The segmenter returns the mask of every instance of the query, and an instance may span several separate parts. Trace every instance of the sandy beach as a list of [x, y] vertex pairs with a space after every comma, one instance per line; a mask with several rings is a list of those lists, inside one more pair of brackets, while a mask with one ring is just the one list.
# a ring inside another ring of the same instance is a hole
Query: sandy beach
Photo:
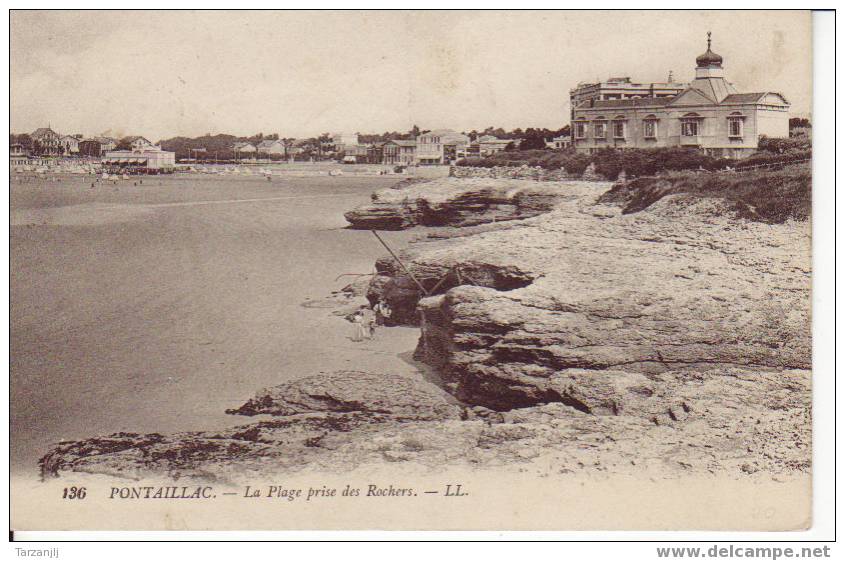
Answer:
[[[351, 342], [352, 326], [325, 309], [302, 307], [302, 301], [323, 297], [352, 280], [339, 274], [372, 272], [374, 261], [385, 252], [369, 232], [345, 229], [344, 211], [368, 200], [372, 190], [397, 182], [395, 177], [315, 177], [275, 178], [184, 175], [109, 183], [92, 184], [89, 177], [66, 177], [58, 181], [11, 182], [11, 379], [12, 465], [17, 473], [35, 472], [37, 458], [55, 441], [118, 431], [163, 432], [216, 429], [244, 422], [223, 412], [254, 395], [256, 389], [318, 372], [362, 366], [412, 374], [417, 370], [408, 360], [419, 333], [413, 328], [381, 329], [373, 342]], [[398, 248], [415, 234], [405, 231], [384, 236]]]

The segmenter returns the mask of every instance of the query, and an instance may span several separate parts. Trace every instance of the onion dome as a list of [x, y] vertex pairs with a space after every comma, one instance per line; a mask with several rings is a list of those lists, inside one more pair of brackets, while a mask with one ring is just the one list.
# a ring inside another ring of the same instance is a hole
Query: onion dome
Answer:
[[711, 33], [708, 31], [707, 50], [704, 54], [698, 56], [696, 59], [697, 66], [702, 68], [711, 67], [720, 67], [723, 61], [722, 57], [711, 50]]

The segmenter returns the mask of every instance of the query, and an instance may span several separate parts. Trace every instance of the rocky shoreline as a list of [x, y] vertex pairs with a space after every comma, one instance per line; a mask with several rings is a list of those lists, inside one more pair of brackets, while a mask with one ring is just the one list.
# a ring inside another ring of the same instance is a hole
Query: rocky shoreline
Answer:
[[275, 474], [310, 469], [341, 471], [372, 463], [409, 462], [436, 468], [448, 465], [507, 466], [543, 461], [549, 472], [600, 474], [636, 473], [664, 477], [710, 473], [739, 477], [759, 471], [776, 476], [810, 472], [810, 228], [807, 222], [768, 224], [741, 219], [721, 198], [670, 194], [639, 212], [623, 215], [618, 204], [597, 202], [610, 184], [449, 178], [377, 191], [372, 204], [346, 214], [353, 228], [394, 229], [423, 225], [437, 227], [399, 254], [416, 282], [389, 256], [379, 260], [365, 296], [371, 304], [383, 300], [392, 307], [392, 323], [421, 327], [415, 356], [437, 375], [429, 379], [366, 371], [339, 371], [314, 374], [264, 391], [229, 413], [271, 418], [224, 431], [147, 435], [123, 433], [57, 445], [39, 461], [43, 478], [77, 471], [134, 477], [153, 475], [233, 481], [247, 474]]
[[491, 180], [483, 179], [457, 179], [452, 177], [422, 182], [415, 181], [403, 182], [393, 188], [382, 189], [372, 193], [372, 202], [345, 213], [345, 217], [353, 229], [396, 230], [417, 226], [455, 226], [459, 227], [528, 218], [547, 212], [552, 209], [560, 193], [555, 185], [512, 179]]

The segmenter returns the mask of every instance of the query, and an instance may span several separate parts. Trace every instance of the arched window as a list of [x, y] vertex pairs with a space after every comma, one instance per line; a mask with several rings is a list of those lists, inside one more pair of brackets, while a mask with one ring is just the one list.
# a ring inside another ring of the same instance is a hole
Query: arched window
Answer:
[[728, 134], [729, 138], [742, 138], [744, 134], [744, 121], [745, 117], [740, 111], [734, 111], [727, 117], [728, 123]]
[[702, 117], [696, 113], [686, 113], [681, 119], [681, 135], [687, 137], [697, 137], [700, 133], [700, 125]]
[[618, 115], [613, 119], [612, 126], [612, 130], [614, 139], [625, 139], [626, 135], [627, 129], [626, 123], [627, 119], [625, 115]]
[[574, 135], [575, 139], [582, 139], [586, 138], [586, 134], [588, 123], [585, 119], [578, 119], [574, 121]]
[[597, 140], [602, 140], [606, 139], [607, 135], [607, 120], [602, 116], [597, 116], [594, 120], [594, 138]]
[[658, 118], [652, 114], [648, 114], [643, 120], [643, 134], [644, 138], [649, 139], [655, 139], [657, 135]]

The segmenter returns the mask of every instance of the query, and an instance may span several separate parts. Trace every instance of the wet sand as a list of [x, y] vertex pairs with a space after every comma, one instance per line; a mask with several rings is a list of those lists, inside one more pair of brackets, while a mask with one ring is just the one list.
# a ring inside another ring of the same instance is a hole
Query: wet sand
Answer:
[[[372, 272], [374, 260], [385, 252], [369, 232], [346, 230], [343, 212], [368, 200], [370, 192], [398, 181], [388, 177], [323, 177], [274, 179], [271, 184], [261, 177], [175, 176], [147, 179], [135, 187], [132, 180], [91, 186], [91, 178], [65, 178], [60, 182], [11, 183], [11, 386], [12, 462], [15, 472], [34, 472], [37, 459], [52, 442], [115, 432], [167, 432], [211, 429], [245, 423], [247, 419], [223, 414], [252, 396], [257, 389], [316, 372], [348, 368], [389, 369], [395, 372], [416, 373], [406, 357], [417, 341], [418, 329], [380, 329], [374, 342], [351, 342], [352, 326], [325, 309], [303, 308], [305, 299], [320, 298], [350, 282], [350, 276], [335, 282], [339, 274]], [[413, 236], [413, 232], [394, 232], [385, 236], [396, 248]]]

